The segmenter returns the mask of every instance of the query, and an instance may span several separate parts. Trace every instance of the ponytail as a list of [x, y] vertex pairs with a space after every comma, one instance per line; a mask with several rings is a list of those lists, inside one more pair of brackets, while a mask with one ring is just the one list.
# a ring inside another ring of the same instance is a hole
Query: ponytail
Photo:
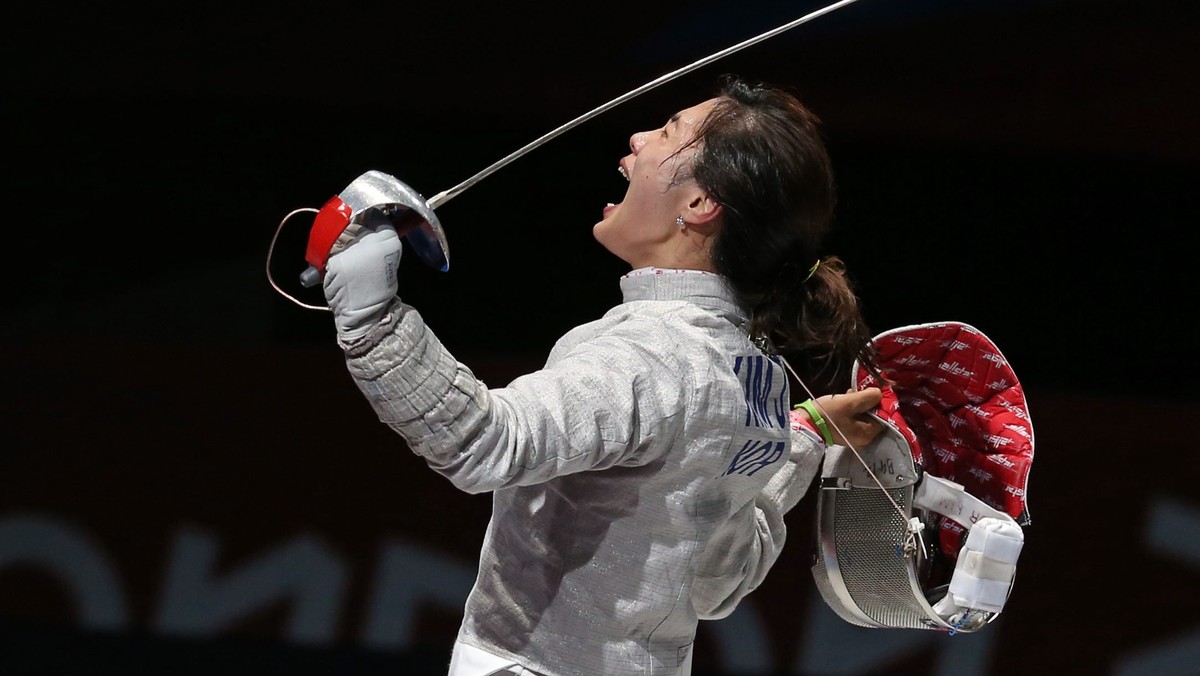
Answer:
[[874, 370], [874, 355], [870, 345], [871, 333], [863, 318], [859, 301], [842, 260], [834, 255], [820, 260], [812, 274], [795, 274], [793, 266], [785, 266], [775, 291], [767, 295], [751, 310], [750, 334], [763, 337], [772, 351], [784, 355], [817, 394], [844, 391], [850, 384], [849, 369], [856, 360]]

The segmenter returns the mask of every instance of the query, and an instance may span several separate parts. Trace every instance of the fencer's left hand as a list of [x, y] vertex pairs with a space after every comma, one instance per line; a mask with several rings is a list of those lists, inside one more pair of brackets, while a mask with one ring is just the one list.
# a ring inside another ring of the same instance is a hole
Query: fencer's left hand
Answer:
[[351, 343], [362, 338], [382, 319], [387, 307], [397, 293], [397, 268], [402, 252], [401, 239], [391, 225], [384, 225], [361, 236], [346, 248], [330, 257], [326, 265], [326, 274], [323, 280], [323, 290], [334, 318], [339, 338], [345, 343]]
[[835, 443], [859, 448], [868, 444], [882, 431], [882, 423], [867, 414], [877, 408], [882, 398], [882, 390], [877, 387], [870, 387], [859, 391], [851, 389], [844, 393], [819, 397], [815, 403], [824, 416]]

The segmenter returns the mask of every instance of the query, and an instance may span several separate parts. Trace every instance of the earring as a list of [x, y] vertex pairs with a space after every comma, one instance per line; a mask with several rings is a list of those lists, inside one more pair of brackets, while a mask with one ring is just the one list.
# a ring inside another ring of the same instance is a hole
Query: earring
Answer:
[[681, 214], [675, 220], [676, 225], [681, 229], [685, 229], [685, 223], [684, 218]]

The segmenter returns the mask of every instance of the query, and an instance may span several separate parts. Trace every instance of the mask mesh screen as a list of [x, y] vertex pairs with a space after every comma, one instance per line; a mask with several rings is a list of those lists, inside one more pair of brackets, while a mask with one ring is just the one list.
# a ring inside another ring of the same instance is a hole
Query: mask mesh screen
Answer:
[[[815, 558], [813, 572], [817, 587], [828, 605], [846, 621], [862, 626], [923, 629], [939, 626], [926, 603], [917, 599], [911, 562], [901, 556], [907, 524], [879, 489], [822, 490], [818, 516], [818, 542], [822, 549]], [[912, 488], [900, 488], [887, 491], [906, 513], [911, 513]], [[871, 623], [865, 622], [838, 597], [848, 596]], [[825, 557], [835, 560], [840, 575], [830, 576]]]

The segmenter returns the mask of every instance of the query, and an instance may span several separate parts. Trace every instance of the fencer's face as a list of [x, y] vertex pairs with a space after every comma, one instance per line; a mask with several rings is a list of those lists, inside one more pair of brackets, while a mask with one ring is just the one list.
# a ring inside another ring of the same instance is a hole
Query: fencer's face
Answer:
[[619, 169], [629, 182], [623, 201], [604, 207], [602, 220], [593, 226], [593, 235], [603, 246], [635, 268], [650, 266], [672, 267], [669, 251], [681, 231], [675, 219], [684, 213], [689, 200], [693, 200], [698, 189], [685, 170], [695, 151], [694, 145], [682, 151], [718, 100], [712, 99], [676, 113], [661, 128], [635, 133], [630, 139], [630, 153], [620, 160]]

